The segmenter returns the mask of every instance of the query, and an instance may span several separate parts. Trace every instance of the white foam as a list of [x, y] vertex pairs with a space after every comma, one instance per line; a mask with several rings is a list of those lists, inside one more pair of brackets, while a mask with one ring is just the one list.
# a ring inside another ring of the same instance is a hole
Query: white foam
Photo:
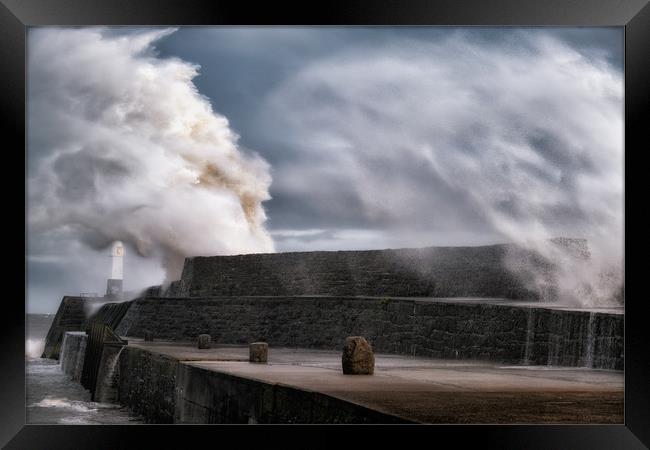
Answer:
[[96, 412], [98, 408], [89, 407], [87, 402], [72, 400], [65, 398], [61, 398], [47, 397], [42, 400], [29, 406], [31, 407], [60, 408], [65, 408], [73, 410], [73, 411], [86, 413], [91, 412]]
[[43, 352], [45, 343], [44, 339], [27, 339], [25, 347], [25, 356], [32, 358], [40, 358]]

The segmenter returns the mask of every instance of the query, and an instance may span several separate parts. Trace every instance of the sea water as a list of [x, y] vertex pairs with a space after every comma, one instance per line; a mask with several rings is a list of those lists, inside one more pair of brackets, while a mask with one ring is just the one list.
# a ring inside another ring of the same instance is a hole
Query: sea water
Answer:
[[90, 402], [90, 392], [85, 389], [78, 383], [71, 380], [69, 375], [63, 373], [57, 360], [37, 358], [26, 358], [26, 395], [26, 423], [31, 424], [126, 424], [143, 422], [142, 420], [120, 405], [107, 403]]
[[126, 408], [117, 404], [93, 402], [89, 391], [83, 388], [80, 383], [72, 381], [71, 377], [63, 372], [58, 360], [40, 358], [44, 345], [44, 340], [49, 324], [40, 324], [48, 318], [38, 317], [28, 317], [28, 334], [25, 347], [26, 353], [25, 359], [26, 369], [26, 424], [134, 424], [144, 422], [141, 418], [131, 412]]

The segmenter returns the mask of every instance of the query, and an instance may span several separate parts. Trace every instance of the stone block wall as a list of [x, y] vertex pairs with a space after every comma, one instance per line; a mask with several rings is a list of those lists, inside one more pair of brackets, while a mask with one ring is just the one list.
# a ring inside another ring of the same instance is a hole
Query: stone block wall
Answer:
[[408, 423], [407, 420], [317, 392], [308, 391], [278, 384], [266, 383], [262, 381], [204, 369], [181, 362], [177, 367], [176, 405], [174, 423], [199, 424], [233, 424], [282, 423], [286, 424], [343, 423]]
[[64, 336], [61, 348], [60, 358], [61, 368], [64, 373], [70, 376], [73, 381], [80, 381], [83, 367], [87, 340], [87, 335], [83, 332], [66, 332]]
[[107, 303], [107, 299], [103, 297], [89, 297], [63, 296], [61, 302], [54, 319], [47, 334], [42, 358], [58, 359], [63, 339], [66, 332], [84, 331], [91, 324], [95, 322], [107, 324], [113, 328], [119, 323], [130, 304], [129, 302], [115, 303]]
[[584, 311], [569, 311], [549, 309], [534, 309], [527, 314], [527, 334], [524, 363], [534, 365], [573, 366], [623, 370], [624, 366], [624, 318], [623, 314], [592, 313]]
[[178, 361], [172, 358], [133, 347], [126, 346], [120, 355], [119, 360], [119, 374], [117, 391], [119, 402], [143, 417], [149, 423], [173, 423], [174, 419], [175, 403], [174, 391], [176, 382], [176, 370]]
[[510, 244], [475, 247], [437, 247], [362, 251], [304, 252], [186, 258], [181, 280], [172, 284], [168, 290], [168, 296], [291, 296], [300, 295], [442, 297], [497, 297], [517, 299], [552, 299], [555, 294], [553, 286], [554, 280], [553, 265], [538, 254]]
[[119, 358], [118, 401], [150, 423], [298, 423], [398, 423], [405, 420], [322, 394], [207, 370], [144, 349], [126, 346]]
[[99, 363], [98, 374], [93, 395], [93, 400], [98, 402], [107, 403], [115, 403], [118, 399], [120, 372], [120, 367], [119, 363], [121, 354], [127, 346], [116, 343], [104, 343], [101, 358]]
[[623, 315], [493, 304], [488, 302], [435, 301], [403, 299], [356, 297], [320, 297], [225, 297], [203, 298], [142, 298], [134, 301], [115, 332], [123, 336], [142, 337], [145, 329], [151, 330], [158, 339], [195, 340], [199, 334], [209, 333], [215, 343], [245, 344], [255, 341], [264, 341], [273, 346], [332, 349], [340, 350], [346, 336], [359, 335], [366, 337], [377, 352], [445, 358], [479, 359], [519, 364], [582, 366], [623, 370]]
[[102, 304], [101, 307], [86, 320], [83, 325], [84, 329], [94, 323], [100, 323], [109, 326], [112, 330], [117, 326], [130, 306], [132, 301], [124, 301], [122, 302], [113, 302]]
[[68, 331], [81, 331], [83, 323], [86, 319], [86, 313], [85, 304], [89, 299], [85, 297], [64, 296], [61, 302], [51, 326], [47, 334], [42, 358], [59, 359], [60, 349], [64, 334]]

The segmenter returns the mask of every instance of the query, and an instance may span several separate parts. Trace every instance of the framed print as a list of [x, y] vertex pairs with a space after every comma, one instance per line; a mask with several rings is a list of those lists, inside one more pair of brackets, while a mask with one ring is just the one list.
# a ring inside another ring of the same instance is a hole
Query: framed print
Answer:
[[230, 2], [2, 0], [1, 19], [5, 129], [25, 150], [25, 300], [6, 316], [2, 443], [8, 448], [133, 448], [138, 440], [149, 446], [176, 448], [188, 442], [224, 440], [269, 442], [274, 433], [313, 432], [327, 446], [358, 433], [511, 448], [642, 448], [649, 445], [646, 332], [630, 238], [634, 168], [633, 158], [646, 148], [643, 117], [648, 108], [647, 58], [650, 12], [647, 2], [501, 2], [341, 1], [305, 6]]

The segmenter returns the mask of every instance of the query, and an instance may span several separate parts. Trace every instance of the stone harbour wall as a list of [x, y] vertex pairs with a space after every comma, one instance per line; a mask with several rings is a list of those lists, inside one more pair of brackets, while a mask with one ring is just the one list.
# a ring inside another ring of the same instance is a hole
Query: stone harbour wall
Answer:
[[127, 406], [133, 411], [143, 417], [149, 423], [174, 423], [176, 372], [178, 361], [162, 355], [133, 347], [126, 346], [119, 356], [119, 374], [117, 394], [120, 403]]
[[275, 297], [141, 298], [134, 301], [115, 331], [122, 336], [143, 337], [145, 329], [151, 331], [156, 338], [181, 341], [195, 340], [199, 334], [210, 334], [214, 343], [245, 344], [256, 341], [266, 341], [271, 346], [314, 348], [341, 350], [346, 336], [359, 335], [366, 337], [376, 352], [445, 358], [478, 359], [517, 364], [577, 366], [623, 370], [623, 315], [478, 302], [356, 297]]
[[272, 384], [249, 378], [245, 378], [209, 370], [186, 363], [179, 363], [177, 367], [177, 383], [175, 391], [175, 412], [174, 423], [197, 424], [232, 424], [283, 423], [287, 424], [340, 423], [409, 423], [407, 420], [317, 392], [298, 389], [276, 383]]
[[59, 359], [60, 350], [63, 338], [66, 332], [71, 331], [81, 331], [86, 318], [86, 303], [91, 299], [83, 297], [64, 296], [62, 300], [46, 337], [42, 358]]
[[[171, 297], [180, 296], [204, 297], [209, 296], [293, 296], [297, 295], [443, 297], [496, 297], [516, 299], [553, 299], [557, 295], [555, 287], [553, 265], [538, 254], [511, 244], [470, 247], [438, 247], [358, 251], [329, 251], [257, 254], [186, 258], [181, 280], [172, 283], [166, 294]], [[571, 247], [571, 255], [581, 258], [587, 257], [586, 242], [569, 240], [569, 245], [562, 240], [562, 245]], [[156, 295], [155, 288], [150, 288], [149, 295]]]
[[144, 349], [126, 346], [119, 356], [118, 401], [150, 423], [204, 424], [212, 423], [400, 423], [406, 420], [323, 394], [208, 370]]
[[80, 381], [84, 362], [87, 340], [87, 336], [85, 332], [66, 332], [63, 338], [63, 342], [61, 346], [60, 362], [62, 371], [66, 374], [70, 376], [73, 381]]
[[104, 323], [112, 328], [116, 327], [130, 304], [129, 302], [113, 303], [108, 303], [104, 297], [88, 297], [64, 296], [60, 304], [46, 337], [42, 358], [58, 359], [63, 339], [66, 332], [71, 332], [85, 331], [88, 326], [95, 322]]
[[109, 326], [112, 330], [117, 326], [130, 306], [131, 301], [123, 301], [121, 302], [110, 302], [102, 304], [97, 310], [87, 318], [83, 325], [83, 330], [94, 323], [100, 323]]

